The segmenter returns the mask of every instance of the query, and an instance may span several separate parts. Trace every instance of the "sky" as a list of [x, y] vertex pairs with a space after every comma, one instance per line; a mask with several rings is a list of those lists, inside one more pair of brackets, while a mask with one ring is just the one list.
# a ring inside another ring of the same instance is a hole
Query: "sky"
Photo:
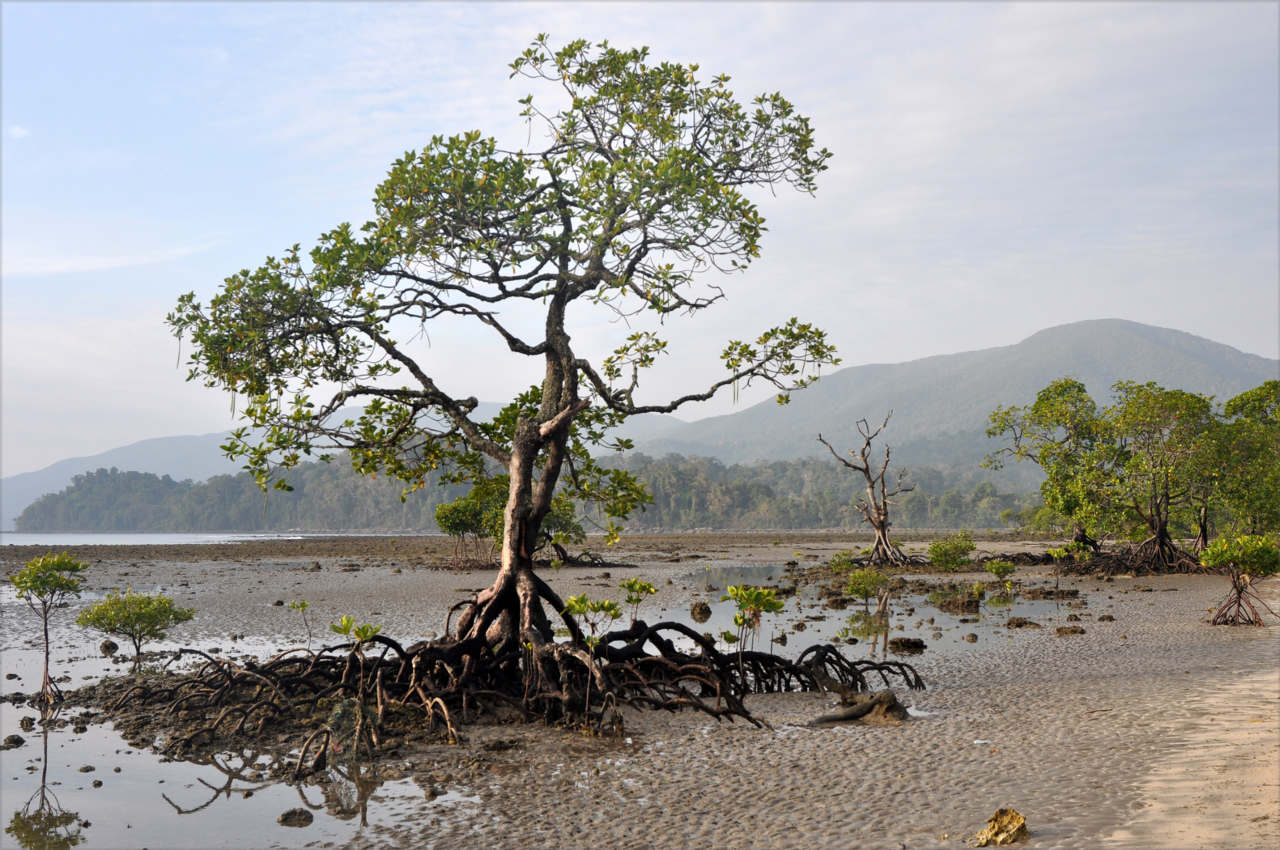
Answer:
[[[1280, 7], [1275, 3], [786, 3], [601, 3], [5, 3], [0, 57], [0, 475], [9, 476], [154, 436], [209, 433], [233, 427], [234, 399], [186, 380], [185, 355], [163, 321], [183, 292], [210, 298], [226, 277], [347, 221], [366, 221], [374, 189], [395, 159], [433, 137], [477, 129], [517, 148], [530, 137], [517, 100], [539, 89], [506, 68], [537, 33], [650, 48], [653, 59], [698, 63], [706, 76], [727, 73], [740, 98], [779, 90], [812, 120], [817, 142], [835, 154], [813, 197], [788, 191], [759, 199], [769, 229], [750, 272], [717, 280], [728, 298], [698, 317], [671, 322], [672, 348], [638, 397], [647, 402], [702, 388], [721, 375], [717, 354], [727, 339], [750, 337], [791, 314], [826, 328], [848, 367], [1017, 343], [1041, 328], [1079, 320], [1115, 317], [1183, 330], [1265, 357], [1280, 357]], [[533, 382], [537, 374], [468, 329], [444, 326], [428, 340], [455, 393], [500, 401]], [[583, 353], [603, 355], [628, 328], [605, 316], [582, 314], [570, 331]], [[771, 395], [762, 388], [680, 412], [687, 420], [732, 411]]]

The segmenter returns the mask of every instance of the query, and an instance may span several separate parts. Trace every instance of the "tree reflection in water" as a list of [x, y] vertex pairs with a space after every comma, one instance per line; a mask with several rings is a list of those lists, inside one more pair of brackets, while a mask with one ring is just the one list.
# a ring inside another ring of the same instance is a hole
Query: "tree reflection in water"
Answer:
[[48, 788], [48, 748], [50, 727], [56, 717], [56, 711], [43, 718], [42, 739], [43, 743], [42, 768], [39, 788], [28, 800], [21, 810], [15, 812], [5, 830], [5, 834], [11, 836], [19, 845], [27, 850], [68, 850], [87, 840], [82, 831], [90, 825], [80, 819], [79, 812], [64, 810], [55, 794]]

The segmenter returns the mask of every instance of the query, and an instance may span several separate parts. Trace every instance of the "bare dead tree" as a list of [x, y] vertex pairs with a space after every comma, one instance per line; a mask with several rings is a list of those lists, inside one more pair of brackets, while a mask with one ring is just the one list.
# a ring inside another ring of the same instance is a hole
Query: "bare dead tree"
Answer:
[[890, 490], [886, 482], [891, 453], [889, 445], [885, 444], [883, 460], [875, 469], [872, 464], [872, 443], [888, 424], [893, 413], [890, 409], [881, 425], [872, 431], [866, 419], [861, 419], [855, 424], [864, 441], [857, 453], [851, 448], [848, 453], [853, 460], [843, 457], [819, 434], [818, 439], [840, 463], [864, 476], [865, 496], [859, 497], [855, 506], [872, 528], [875, 538], [870, 559], [871, 564], [902, 565], [908, 560], [902, 550], [889, 539], [889, 507], [894, 496], [913, 490], [913, 485], [905, 484], [906, 470], [899, 470], [894, 488]]

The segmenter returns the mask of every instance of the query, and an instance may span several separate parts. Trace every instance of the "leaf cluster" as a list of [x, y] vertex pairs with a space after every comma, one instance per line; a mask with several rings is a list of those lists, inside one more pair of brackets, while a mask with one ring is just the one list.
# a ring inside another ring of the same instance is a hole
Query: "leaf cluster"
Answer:
[[49, 609], [66, 598], [78, 596], [82, 582], [80, 575], [89, 567], [88, 563], [78, 561], [65, 552], [60, 554], [48, 553], [26, 562], [24, 568], [10, 577], [18, 597], [34, 607], [37, 602]]
[[80, 612], [76, 619], [77, 624], [109, 634], [127, 637], [139, 648], [144, 641], [165, 639], [169, 627], [192, 620], [196, 609], [176, 606], [172, 598], [159, 594], [153, 595], [135, 592], [130, 588], [122, 595], [118, 589], [112, 590], [106, 598]]

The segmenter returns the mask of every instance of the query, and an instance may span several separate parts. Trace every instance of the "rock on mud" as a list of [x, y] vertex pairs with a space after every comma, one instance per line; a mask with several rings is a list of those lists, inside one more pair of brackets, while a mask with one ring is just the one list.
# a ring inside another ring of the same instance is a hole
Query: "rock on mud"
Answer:
[[277, 822], [283, 826], [294, 827], [304, 827], [310, 825], [313, 821], [314, 817], [312, 813], [305, 808], [297, 807], [285, 811], [277, 818]]
[[1008, 845], [1028, 837], [1029, 833], [1024, 816], [1011, 808], [1001, 808], [996, 811], [988, 821], [986, 827], [974, 837], [974, 846], [980, 847]]

